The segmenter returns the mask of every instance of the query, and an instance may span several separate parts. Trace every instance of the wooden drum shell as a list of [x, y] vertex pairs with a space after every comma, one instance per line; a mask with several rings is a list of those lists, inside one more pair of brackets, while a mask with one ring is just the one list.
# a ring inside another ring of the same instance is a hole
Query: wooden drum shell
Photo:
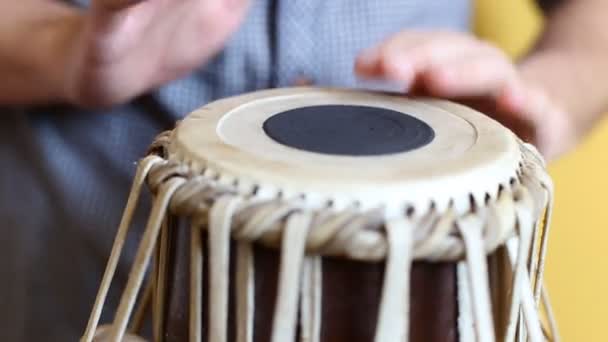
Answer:
[[[373, 341], [383, 281], [384, 262], [364, 262], [326, 256], [323, 260], [323, 285], [321, 342], [360, 342]], [[411, 272], [410, 331], [410, 341], [446, 342], [458, 340], [457, 320], [458, 316], [456, 264], [447, 262], [436, 263], [414, 262]], [[169, 253], [166, 282], [165, 309], [163, 322], [164, 342], [182, 342], [190, 340], [188, 327], [190, 299], [189, 294], [190, 266], [190, 225], [188, 220], [172, 217], [169, 227]], [[255, 317], [254, 341], [270, 341], [278, 279], [280, 256], [279, 251], [261, 246], [255, 246]], [[235, 260], [236, 248], [231, 248], [229, 316], [228, 323], [228, 341], [235, 341]], [[203, 247], [203, 341], [206, 341], [208, 315], [208, 255]], [[202, 241], [206, 242], [206, 233], [202, 232]]]

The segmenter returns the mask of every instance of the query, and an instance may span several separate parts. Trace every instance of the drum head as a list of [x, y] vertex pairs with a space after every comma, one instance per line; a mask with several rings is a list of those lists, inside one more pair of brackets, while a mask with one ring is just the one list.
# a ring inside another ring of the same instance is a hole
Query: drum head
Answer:
[[339, 208], [355, 204], [365, 208], [385, 207], [388, 213], [401, 212], [409, 208], [425, 210], [432, 204], [440, 209], [453, 204], [456, 210], [469, 210], [471, 198], [482, 201], [487, 197], [495, 197], [501, 184], [506, 184], [516, 175], [521, 157], [519, 143], [514, 134], [494, 120], [472, 109], [447, 101], [407, 97], [400, 95], [358, 91], [311, 88], [289, 88], [263, 91], [216, 101], [196, 111], [184, 119], [174, 131], [168, 157], [192, 165], [195, 169], [230, 185], [236, 185], [241, 192], [254, 192], [263, 197], [301, 197], [314, 208], [331, 203]]

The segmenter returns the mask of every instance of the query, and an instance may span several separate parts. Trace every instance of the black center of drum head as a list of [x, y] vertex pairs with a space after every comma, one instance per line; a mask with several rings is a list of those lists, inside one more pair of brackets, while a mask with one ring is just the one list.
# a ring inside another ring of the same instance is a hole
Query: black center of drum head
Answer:
[[364, 106], [340, 105], [325, 105], [298, 108], [279, 113], [267, 119], [263, 124], [263, 128], [267, 135], [279, 143], [298, 149], [313, 152], [336, 155], [363, 156], [383, 155], [410, 151], [426, 145], [434, 139], [435, 132], [428, 124], [412, 116], [399, 112], [383, 108]]

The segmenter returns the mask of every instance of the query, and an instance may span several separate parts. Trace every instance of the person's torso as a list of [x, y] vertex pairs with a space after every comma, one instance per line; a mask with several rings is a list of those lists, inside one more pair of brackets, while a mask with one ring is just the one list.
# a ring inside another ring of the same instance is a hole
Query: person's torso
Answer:
[[[86, 323], [124, 204], [136, 163], [156, 134], [196, 108], [215, 99], [263, 88], [289, 86], [303, 77], [318, 85], [349, 87], [391, 87], [387, 84], [370, 84], [359, 81], [353, 73], [354, 58], [363, 49], [373, 46], [392, 34], [404, 29], [435, 28], [468, 31], [470, 9], [468, 0], [330, 0], [253, 0], [249, 15], [222, 52], [207, 65], [151, 94], [126, 105], [102, 112], [87, 112], [66, 107], [0, 114], [0, 219], [5, 227], [0, 245], [6, 256], [0, 263], [0, 305], [0, 341], [76, 341]], [[129, 241], [130, 250], [121, 266], [123, 271], [128, 268], [137, 238], [134, 233]], [[116, 303], [114, 296], [110, 301], [112, 308]], [[117, 279], [124, 280], [124, 272]], [[112, 312], [105, 312], [106, 320]]]

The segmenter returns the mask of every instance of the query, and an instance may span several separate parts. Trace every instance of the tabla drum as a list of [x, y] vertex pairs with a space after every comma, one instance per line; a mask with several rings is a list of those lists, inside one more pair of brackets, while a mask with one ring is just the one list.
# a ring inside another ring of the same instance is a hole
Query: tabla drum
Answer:
[[[213, 102], [186, 117], [174, 130], [161, 134], [139, 166], [83, 341], [140, 341], [142, 322], [151, 321], [150, 337], [156, 341], [320, 342], [361, 341], [557, 341], [557, 333], [542, 280], [552, 199], [552, 184], [539, 153], [497, 122], [465, 106], [441, 100], [353, 90], [310, 88], [288, 88], [256, 92]], [[113, 322], [99, 326], [100, 316], [143, 185], [147, 184], [154, 197], [153, 206]]]

